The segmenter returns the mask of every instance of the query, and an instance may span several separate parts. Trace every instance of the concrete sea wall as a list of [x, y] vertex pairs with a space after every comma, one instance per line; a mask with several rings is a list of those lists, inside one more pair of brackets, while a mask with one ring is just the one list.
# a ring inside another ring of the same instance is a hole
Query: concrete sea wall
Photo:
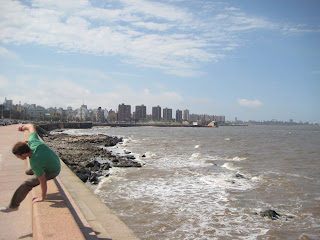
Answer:
[[36, 125], [47, 131], [51, 131], [57, 129], [63, 129], [67, 128], [78, 129], [85, 129], [90, 128], [93, 126], [91, 122], [64, 122], [60, 123], [50, 123], [38, 124]]

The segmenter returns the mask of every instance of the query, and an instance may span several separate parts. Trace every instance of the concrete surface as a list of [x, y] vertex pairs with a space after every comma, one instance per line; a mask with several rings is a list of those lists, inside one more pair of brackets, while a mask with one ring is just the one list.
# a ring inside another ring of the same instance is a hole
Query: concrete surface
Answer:
[[[23, 136], [20, 132], [16, 131], [16, 126], [0, 126], [0, 187], [1, 191], [0, 198], [0, 207], [8, 206], [12, 196], [17, 187], [26, 179], [25, 170], [27, 167], [27, 162], [19, 159], [14, 156], [11, 151], [14, 144], [18, 141], [23, 141]], [[32, 214], [31, 197], [29, 194], [19, 207], [19, 210], [11, 213], [4, 213], [0, 212], [0, 240], [9, 240], [22, 239], [26, 240], [33, 239], [32, 222]]]
[[[32, 199], [37, 196], [41, 196], [41, 189], [39, 186], [33, 189], [20, 206], [19, 210], [11, 213], [4, 213], [0, 212], [0, 240], [23, 239], [70, 240], [74, 239], [79, 240], [83, 239], [92, 240], [98, 239], [105, 240], [140, 240], [135, 235], [99, 198], [61, 161], [62, 168], [60, 174], [56, 179], [48, 181], [48, 187], [46, 200], [32, 205]], [[24, 172], [28, 165], [28, 161], [23, 161], [15, 157], [11, 151], [13, 145], [18, 141], [23, 141], [28, 138], [29, 134], [27, 132], [23, 133], [16, 131], [17, 125], [0, 127], [0, 185], [1, 191], [0, 202], [0, 206], [7, 206], [11, 199], [12, 195], [16, 189], [27, 177]]]

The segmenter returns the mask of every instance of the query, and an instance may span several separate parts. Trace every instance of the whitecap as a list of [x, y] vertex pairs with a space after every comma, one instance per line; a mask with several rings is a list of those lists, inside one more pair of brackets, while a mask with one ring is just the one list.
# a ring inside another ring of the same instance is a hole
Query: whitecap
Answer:
[[112, 181], [112, 178], [110, 177], [104, 177], [100, 178], [100, 179], [99, 183], [94, 192], [96, 194], [100, 194], [102, 190], [103, 186], [104, 186], [108, 183]]
[[157, 156], [156, 153], [148, 151], [148, 152], [145, 153], [145, 156], [148, 157], [153, 157]]
[[251, 180], [255, 182], [258, 182], [263, 181], [262, 177], [260, 176], [254, 176], [256, 177], [252, 177]]
[[200, 146], [201, 145], [197, 145], [193, 148], [199, 148]]
[[230, 141], [230, 138], [226, 138], [223, 140], [227, 141]]
[[234, 161], [242, 161], [247, 159], [244, 157], [239, 157], [237, 156], [231, 159]]
[[234, 163], [232, 163], [226, 162], [228, 163], [224, 163], [221, 167], [225, 168], [229, 170], [233, 171], [237, 170], [236, 166], [235, 168], [233, 164]]
[[201, 153], [193, 153], [190, 158], [191, 159], [197, 159], [201, 157]]

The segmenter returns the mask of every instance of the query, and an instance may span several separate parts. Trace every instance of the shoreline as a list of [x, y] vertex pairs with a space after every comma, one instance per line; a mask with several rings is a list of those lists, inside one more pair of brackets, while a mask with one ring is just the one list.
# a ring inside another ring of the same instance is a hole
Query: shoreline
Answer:
[[117, 137], [104, 135], [100, 134], [96, 135], [69, 135], [64, 133], [47, 136], [43, 136], [43, 139], [49, 147], [53, 149], [57, 153], [60, 158], [84, 183], [89, 181], [93, 184], [98, 184], [99, 180], [99, 177], [108, 177], [110, 174], [108, 169], [115, 167], [121, 167], [125, 168], [132, 167], [136, 167], [140, 168], [144, 165], [129, 153], [125, 155], [120, 155], [106, 149], [104, 148], [115, 146], [123, 141], [123, 139]]

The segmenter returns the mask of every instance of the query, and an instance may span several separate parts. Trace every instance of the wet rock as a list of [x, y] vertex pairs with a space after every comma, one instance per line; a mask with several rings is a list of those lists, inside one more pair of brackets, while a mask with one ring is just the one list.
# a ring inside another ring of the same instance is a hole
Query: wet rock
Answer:
[[88, 180], [92, 183], [94, 184], [98, 184], [99, 180], [98, 179], [99, 175], [96, 173], [92, 173]]
[[76, 173], [77, 176], [84, 182], [86, 182], [90, 176], [90, 174]]
[[226, 182], [233, 184], [235, 184], [237, 182], [233, 180], [226, 180]]
[[276, 212], [277, 211], [271, 210], [268, 210], [260, 212], [260, 216], [263, 217], [267, 217], [273, 220], [274, 220], [278, 219], [281, 215]]
[[[121, 156], [106, 150], [101, 147], [104, 146], [106, 147], [113, 146], [122, 142], [122, 138], [112, 137], [104, 135], [87, 135], [75, 136], [63, 134], [53, 135], [43, 138], [49, 147], [56, 151], [62, 161], [84, 182], [89, 181], [97, 185], [100, 176], [110, 176], [106, 171], [113, 167], [142, 167], [142, 164], [135, 160], [134, 155]], [[127, 154], [132, 153], [127, 151]]]
[[235, 178], [244, 179], [245, 179], [245, 176], [239, 173], [238, 172], [235, 176], [237, 177]]

